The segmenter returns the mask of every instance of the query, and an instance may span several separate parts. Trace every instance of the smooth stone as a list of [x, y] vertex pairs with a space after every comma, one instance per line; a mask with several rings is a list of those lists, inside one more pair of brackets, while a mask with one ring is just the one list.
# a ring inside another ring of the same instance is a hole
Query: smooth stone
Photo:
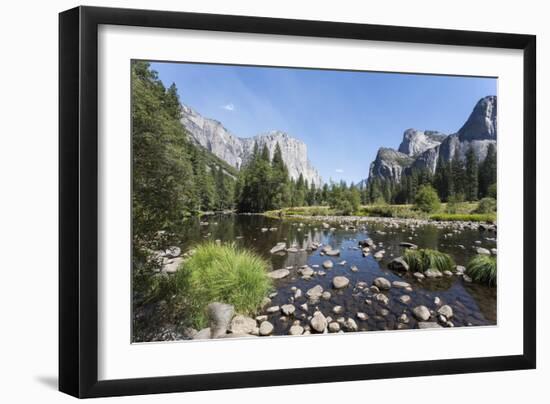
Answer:
[[289, 331], [289, 335], [302, 335], [304, 332], [304, 328], [300, 325], [294, 325], [290, 327]]
[[429, 320], [431, 316], [429, 309], [425, 306], [423, 305], [419, 305], [421, 306], [418, 306], [413, 309], [413, 313], [414, 315], [418, 320], [425, 321]]
[[260, 323], [267, 320], [268, 318], [268, 316], [266, 315], [259, 315], [255, 317], [256, 321]]
[[273, 279], [280, 279], [284, 278], [290, 274], [290, 272], [288, 269], [284, 268], [282, 269], [280, 269], [272, 271], [267, 273], [267, 276]]
[[481, 247], [477, 247], [476, 249], [476, 253], [482, 255], [491, 255], [491, 253], [488, 249]]
[[421, 280], [425, 279], [425, 275], [419, 272], [415, 272], [413, 275], [416, 279]]
[[450, 305], [442, 305], [437, 311], [437, 313], [442, 315], [446, 317], [448, 319], [452, 318], [454, 313]]
[[197, 332], [193, 335], [193, 339], [210, 339], [211, 337], [211, 332], [210, 328], [206, 328]]
[[312, 317], [310, 321], [311, 326], [316, 332], [320, 333], [324, 332], [327, 327], [327, 322], [326, 318], [320, 311], [316, 311]]
[[328, 328], [329, 332], [334, 333], [339, 332], [341, 328], [340, 324], [337, 322], [331, 322], [330, 324], [329, 322]]
[[347, 287], [349, 283], [349, 279], [343, 276], [337, 276], [332, 279], [333, 286], [334, 288], [339, 289]]
[[313, 300], [318, 300], [321, 296], [323, 292], [323, 289], [321, 285], [317, 285], [307, 291], [306, 293], [307, 297]]
[[281, 306], [281, 312], [286, 315], [288, 316], [292, 315], [295, 311], [295, 306], [292, 304], [286, 304]]
[[401, 289], [411, 288], [411, 286], [409, 283], [402, 281], [393, 281], [391, 285], [397, 288], [403, 288]]
[[460, 274], [461, 274], [465, 273], [466, 269], [465, 267], [460, 265], [456, 265], [456, 272]]
[[168, 247], [164, 252], [164, 256], [167, 258], [175, 258], [181, 255], [181, 250], [179, 247], [175, 246], [170, 246], [172, 247]]
[[299, 271], [302, 275], [305, 278], [309, 278], [314, 275], [314, 273], [313, 269], [308, 266], [305, 267], [300, 269]]
[[332, 310], [334, 314], [340, 314], [344, 312], [344, 308], [342, 306], [336, 305], [338, 306], [334, 306]]
[[226, 334], [229, 327], [231, 321], [234, 315], [234, 308], [232, 305], [216, 302], [213, 303], [210, 303], [207, 307], [207, 315], [209, 320], [209, 324], [212, 338], [217, 338], [222, 335]]
[[356, 331], [358, 330], [358, 326], [354, 319], [350, 318], [347, 318], [344, 323], [344, 327], [349, 331]]
[[358, 272], [359, 270], [357, 266], [353, 265], [354, 266], [350, 266], [352, 267], [350, 268], [352, 272]]
[[374, 296], [374, 297], [377, 301], [386, 305], [390, 304], [389, 303], [389, 298], [385, 295], [381, 293], [379, 293]]
[[440, 303], [442, 303], [440, 298], [436, 296], [434, 299], [434, 304], [438, 306], [442, 304]]
[[272, 306], [268, 308], [267, 307], [266, 312], [270, 314], [278, 312], [280, 309], [280, 307], [278, 306]]
[[364, 321], [368, 320], [369, 318], [367, 314], [363, 312], [358, 312], [356, 315], [359, 320]]
[[381, 290], [388, 290], [391, 288], [391, 284], [389, 280], [383, 277], [379, 277], [375, 279], [374, 280], [373, 284]]
[[253, 332], [256, 327], [256, 320], [246, 316], [240, 315], [236, 315], [232, 320], [230, 326], [230, 331], [234, 334], [248, 334]]
[[300, 307], [302, 310], [307, 312], [308, 311], [308, 307], [307, 303], [303, 303], [305, 304], [300, 305]]
[[325, 254], [328, 256], [339, 256], [340, 254], [340, 250], [338, 249], [334, 250], [330, 249], [331, 250], [325, 251]]
[[443, 276], [441, 272], [438, 269], [432, 268], [425, 270], [424, 275], [428, 278], [434, 278], [441, 277]]
[[301, 289], [297, 289], [294, 293], [294, 299], [298, 299], [302, 297], [303, 293]]
[[445, 270], [444, 272], [443, 270], [443, 274], [446, 276], [451, 276], [454, 274], [450, 271], [448, 270]]
[[325, 300], [329, 300], [331, 297], [331, 293], [329, 291], [325, 291], [321, 294], [321, 298]]
[[410, 296], [408, 295], [403, 295], [399, 297], [399, 301], [404, 304], [409, 304], [411, 301], [412, 300]]
[[435, 322], [429, 322], [421, 321], [423, 322], [418, 322], [418, 328], [421, 329], [439, 328], [443, 328], [442, 326]]
[[409, 266], [403, 257], [395, 257], [388, 265], [388, 267], [393, 270], [400, 271], [409, 271]]
[[383, 250], [376, 252], [373, 256], [375, 259], [380, 260], [384, 258], [385, 251]]
[[284, 242], [279, 242], [281, 243], [277, 243], [270, 251], [271, 254], [273, 254], [285, 251], [286, 247], [286, 243]]
[[398, 317], [398, 321], [401, 323], [406, 324], [409, 322], [409, 318], [408, 318], [407, 314], [403, 313]]
[[259, 330], [259, 334], [262, 336], [266, 336], [270, 335], [273, 331], [274, 327], [269, 321], [263, 321], [260, 325]]
[[325, 260], [327, 261], [324, 261], [322, 265], [325, 269], [329, 269], [333, 268], [333, 262], [329, 260]]

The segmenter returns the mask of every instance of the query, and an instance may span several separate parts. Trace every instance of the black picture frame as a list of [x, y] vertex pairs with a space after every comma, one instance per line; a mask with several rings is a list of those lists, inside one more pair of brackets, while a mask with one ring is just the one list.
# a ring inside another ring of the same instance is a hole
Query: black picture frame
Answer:
[[[536, 72], [536, 37], [532, 35], [463, 31], [302, 20], [110, 8], [78, 7], [59, 14], [59, 279], [59, 391], [81, 398], [282, 385], [496, 371], [536, 368], [536, 360]], [[522, 355], [309, 368], [162, 377], [98, 381], [98, 137], [98, 26], [102, 24], [163, 28], [186, 29], [395, 42], [519, 49], [523, 51], [524, 62], [523, 117], [524, 166], [523, 215], [523, 351]]]

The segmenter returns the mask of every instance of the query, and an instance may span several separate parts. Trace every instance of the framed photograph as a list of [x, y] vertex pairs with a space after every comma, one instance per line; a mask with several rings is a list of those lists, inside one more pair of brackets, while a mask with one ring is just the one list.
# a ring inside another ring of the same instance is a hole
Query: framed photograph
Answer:
[[60, 13], [60, 259], [59, 390], [79, 398], [478, 372], [534, 368], [536, 363], [535, 186], [535, 36], [526, 35], [158, 11], [80, 7]]

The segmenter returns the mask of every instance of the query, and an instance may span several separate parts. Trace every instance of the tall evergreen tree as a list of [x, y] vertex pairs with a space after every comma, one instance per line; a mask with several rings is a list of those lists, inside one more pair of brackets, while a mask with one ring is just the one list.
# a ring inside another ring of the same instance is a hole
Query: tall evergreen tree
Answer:
[[493, 144], [489, 144], [486, 156], [484, 160], [480, 165], [479, 170], [479, 197], [481, 198], [489, 196], [489, 188], [492, 184], [496, 184], [497, 180], [497, 159], [496, 148]]
[[451, 168], [452, 184], [453, 188], [452, 193], [456, 196], [463, 196], [465, 192], [464, 186], [465, 176], [465, 170], [464, 163], [461, 159], [457, 148], [454, 153], [453, 158], [451, 162]]
[[474, 150], [471, 146], [466, 153], [465, 180], [464, 184], [465, 196], [466, 200], [470, 201], [477, 200], [478, 194], [478, 167], [477, 158]]

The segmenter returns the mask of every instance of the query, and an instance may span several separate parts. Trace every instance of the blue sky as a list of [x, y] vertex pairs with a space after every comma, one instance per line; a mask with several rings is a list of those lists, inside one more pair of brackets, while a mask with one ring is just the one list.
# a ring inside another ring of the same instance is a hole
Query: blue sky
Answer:
[[182, 102], [206, 117], [218, 120], [234, 135], [248, 137], [274, 130], [281, 130], [305, 142], [308, 147], [308, 156], [325, 181], [342, 179], [357, 182], [367, 177], [370, 162], [374, 159], [379, 146], [398, 148], [404, 131], [409, 128], [437, 130], [448, 134], [456, 132], [466, 120], [478, 99], [488, 95], [496, 95], [498, 80], [491, 78], [480, 78], [365, 72], [358, 72], [178, 63], [151, 63], [166, 87], [175, 82]]

